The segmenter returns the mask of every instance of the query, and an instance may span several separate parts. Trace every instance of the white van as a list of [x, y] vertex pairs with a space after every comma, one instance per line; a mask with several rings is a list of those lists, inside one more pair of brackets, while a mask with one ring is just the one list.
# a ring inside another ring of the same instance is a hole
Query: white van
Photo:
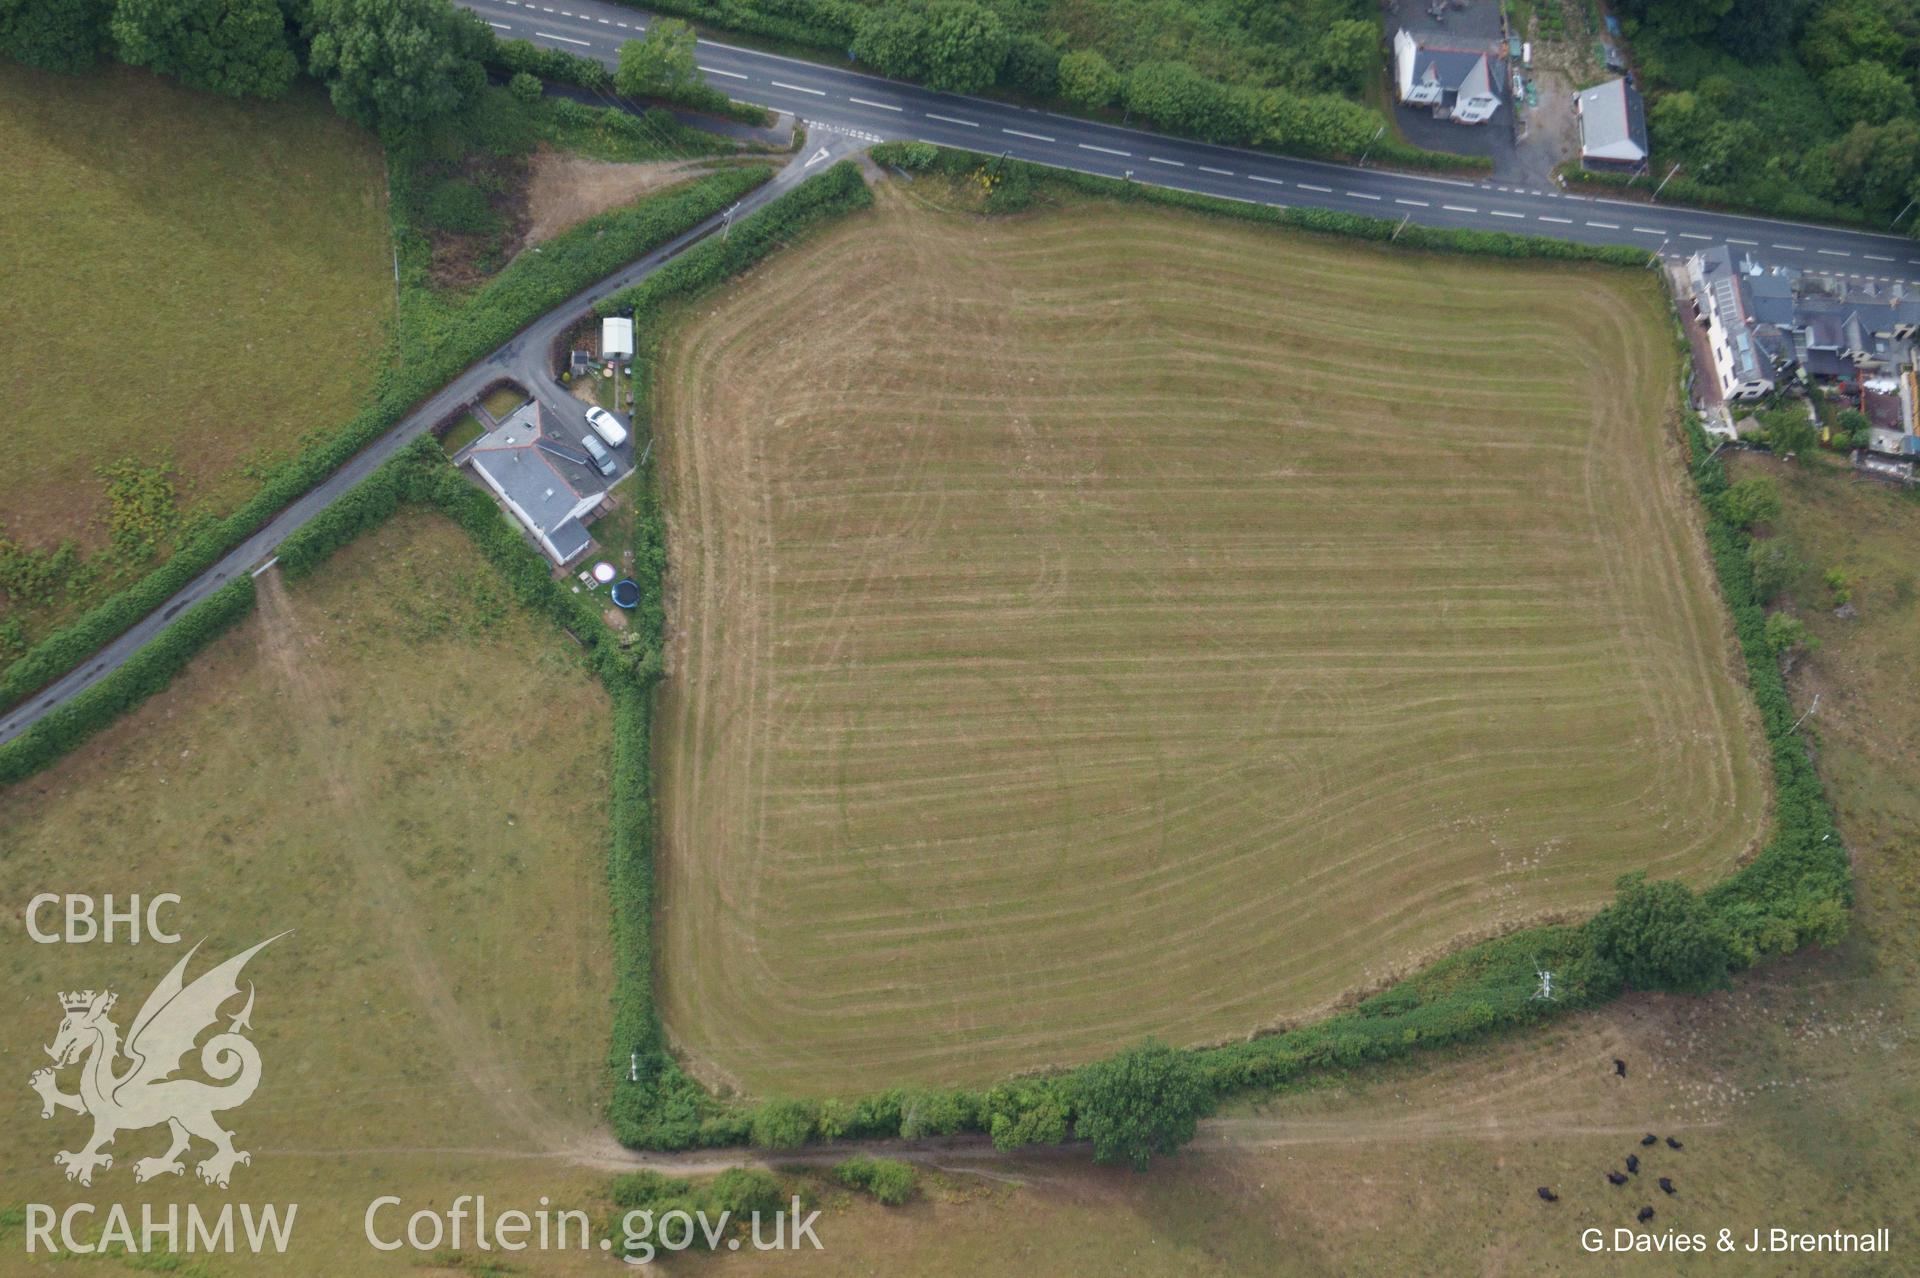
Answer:
[[586, 414], [588, 422], [594, 431], [609, 447], [618, 448], [627, 442], [628, 432], [613, 414], [600, 407], [589, 407]]

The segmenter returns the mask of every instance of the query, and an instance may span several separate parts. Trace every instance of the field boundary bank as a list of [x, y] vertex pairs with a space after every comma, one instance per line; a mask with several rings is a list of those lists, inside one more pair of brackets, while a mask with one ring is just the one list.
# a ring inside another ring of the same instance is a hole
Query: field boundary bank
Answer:
[[[1014, 1078], [986, 1089], [890, 1090], [854, 1100], [724, 1100], [707, 1093], [674, 1059], [653, 999], [651, 689], [660, 674], [665, 537], [651, 468], [635, 484], [635, 573], [644, 591], [630, 640], [619, 639], [589, 603], [559, 582], [489, 500], [451, 468], [429, 441], [419, 441], [288, 540], [280, 555], [286, 575], [297, 578], [410, 500], [436, 505], [468, 531], [523, 604], [543, 611], [580, 641], [613, 699], [615, 771], [609, 868], [615, 903], [615, 1012], [607, 1064], [616, 1081], [608, 1115], [618, 1140], [634, 1148], [668, 1150], [739, 1145], [785, 1150], [816, 1140], [911, 1140], [981, 1131], [1002, 1149], [1064, 1141], [1073, 1122], [1077, 1071]], [[1626, 988], [1618, 972], [1598, 951], [1590, 924], [1535, 927], [1465, 947], [1344, 1011], [1299, 1028], [1186, 1052], [1214, 1099], [1514, 1029], [1609, 1000]], [[1852, 892], [1848, 862], [1764, 633], [1764, 608], [1754, 598], [1745, 531], [1727, 522], [1713, 502], [1727, 480], [1694, 416], [1682, 423], [1712, 564], [1772, 755], [1773, 828], [1749, 863], [1701, 895], [1716, 925], [1727, 929], [1733, 966], [1741, 968], [1843, 935]], [[645, 406], [665, 305], [705, 293], [831, 218], [867, 206], [873, 200], [854, 164], [842, 162], [745, 219], [728, 241], [702, 243], [636, 286], [599, 302], [600, 313], [633, 308], [641, 317], [636, 402]], [[1028, 208], [1044, 183], [1059, 192], [1136, 199], [1234, 218], [1375, 241], [1391, 240], [1394, 223], [1352, 216], [1248, 206], [1008, 161], [1002, 170], [1025, 181], [1003, 181], [988, 198], [989, 213]], [[153, 645], [164, 653], [98, 722], [42, 744], [52, 753], [20, 770], [20, 739], [0, 748], [0, 782], [36, 772], [123, 710], [162, 687], [181, 664], [252, 604], [251, 582], [240, 582], [220, 611], [209, 600]], [[1429, 250], [1644, 267], [1648, 254], [1493, 233], [1440, 231], [1400, 239]], [[905, 143], [876, 148], [877, 160], [964, 175], [994, 162], [990, 157]], [[1525, 997], [1542, 965], [1556, 972], [1556, 1001]]]

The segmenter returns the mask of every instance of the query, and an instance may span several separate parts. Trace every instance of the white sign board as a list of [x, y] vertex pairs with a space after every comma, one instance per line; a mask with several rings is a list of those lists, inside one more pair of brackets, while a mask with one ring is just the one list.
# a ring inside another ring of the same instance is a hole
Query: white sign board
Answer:
[[633, 322], [631, 318], [619, 317], [608, 317], [603, 320], [600, 350], [602, 358], [607, 359], [631, 356], [634, 352]]

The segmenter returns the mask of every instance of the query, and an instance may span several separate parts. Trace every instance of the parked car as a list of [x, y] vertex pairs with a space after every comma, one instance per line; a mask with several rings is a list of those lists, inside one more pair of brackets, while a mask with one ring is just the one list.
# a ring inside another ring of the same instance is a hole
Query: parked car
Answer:
[[597, 435], [610, 447], [616, 448], [626, 444], [628, 437], [628, 431], [611, 412], [599, 407], [590, 407], [586, 414], [589, 424]]
[[594, 435], [590, 434], [582, 438], [582, 446], [601, 475], [610, 477], [616, 469], [615, 459], [609, 450]]

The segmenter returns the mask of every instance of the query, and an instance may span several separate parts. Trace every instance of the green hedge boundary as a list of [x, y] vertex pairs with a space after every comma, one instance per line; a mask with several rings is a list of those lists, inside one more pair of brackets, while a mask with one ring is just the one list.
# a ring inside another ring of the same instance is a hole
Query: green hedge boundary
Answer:
[[1626, 246], [1584, 245], [1549, 237], [1500, 232], [1433, 228], [1355, 214], [1293, 206], [1284, 208], [1203, 195], [923, 143], [897, 142], [873, 146], [871, 153], [877, 164], [961, 178], [985, 166], [1000, 174], [1000, 181], [987, 203], [987, 212], [1012, 212], [1028, 206], [1038, 188], [1159, 205], [1316, 233], [1379, 242], [1429, 251], [1521, 259], [1599, 262], [1615, 266], [1645, 267], [1652, 258], [1650, 251]]
[[[661, 1150], [741, 1144], [786, 1149], [812, 1140], [915, 1138], [978, 1130], [1005, 1148], [1064, 1140], [1073, 1121], [1082, 1070], [1015, 1078], [986, 1089], [894, 1089], [854, 1100], [726, 1102], [707, 1094], [674, 1060], [653, 999], [653, 875], [650, 695], [663, 638], [664, 529], [650, 468], [636, 476], [635, 575], [644, 590], [631, 642], [615, 638], [593, 606], [567, 588], [484, 494], [460, 477], [429, 440], [421, 440], [286, 541], [280, 555], [288, 576], [304, 577], [341, 546], [388, 518], [404, 501], [427, 502], [456, 519], [505, 578], [521, 604], [543, 612], [580, 641], [613, 698], [614, 729], [609, 873], [614, 904], [615, 1011], [606, 1066], [614, 1083], [608, 1117], [623, 1144]], [[1538, 927], [1469, 947], [1319, 1023], [1190, 1053], [1215, 1101], [1237, 1091], [1286, 1085], [1319, 1071], [1343, 1070], [1521, 1027], [1616, 997], [1624, 988], [1618, 972], [1597, 951], [1589, 924]], [[1726, 475], [1695, 418], [1683, 424], [1711, 556], [1771, 751], [1775, 788], [1774, 829], [1759, 855], [1701, 898], [1733, 940], [1733, 964], [1742, 968], [1845, 933], [1852, 879], [1829, 807], [1797, 729], [1778, 664], [1764, 642], [1764, 610], [1753, 591], [1746, 533], [1720, 517], [1712, 498], [1726, 487]], [[604, 306], [643, 310], [645, 340], [634, 369], [650, 371], [663, 341], [662, 307], [709, 290], [825, 220], [872, 202], [855, 166], [842, 163], [746, 219], [727, 242], [710, 242]], [[252, 605], [252, 583], [244, 580], [220, 591], [122, 670], [70, 707], [71, 720], [50, 715], [39, 749], [59, 752], [166, 683], [190, 655]], [[1246, 218], [1242, 206], [1186, 196], [1168, 203]], [[1544, 965], [1556, 972], [1556, 1001], [1532, 999], [1535, 972]], [[0, 778], [16, 755], [30, 754], [29, 735], [0, 750]], [[1495, 245], [1457, 245], [1453, 250], [1514, 255], [1501, 235]], [[1351, 233], [1377, 238], [1365, 224]]]
[[[1672, 202], [1688, 207], [1748, 214], [1768, 218], [1829, 223], [1891, 233], [1856, 209], [1800, 193], [1790, 193], [1783, 198], [1766, 199], [1732, 189], [1702, 183], [1678, 174], [1663, 189]], [[1569, 162], [1557, 170], [1563, 184], [1570, 189], [1651, 194], [1660, 179], [1645, 175], [1636, 180], [1631, 175], [1582, 169], [1577, 162]]]
[[703, 221], [772, 177], [771, 167], [761, 164], [720, 171], [681, 191], [599, 215], [514, 261], [437, 335], [431, 356], [380, 372], [369, 405], [334, 432], [275, 469], [246, 504], [178, 547], [163, 565], [48, 636], [0, 673], [0, 707], [11, 707], [88, 660], [104, 646], [164, 604], [202, 572], [478, 360], [508, 341], [533, 320], [593, 283]]

